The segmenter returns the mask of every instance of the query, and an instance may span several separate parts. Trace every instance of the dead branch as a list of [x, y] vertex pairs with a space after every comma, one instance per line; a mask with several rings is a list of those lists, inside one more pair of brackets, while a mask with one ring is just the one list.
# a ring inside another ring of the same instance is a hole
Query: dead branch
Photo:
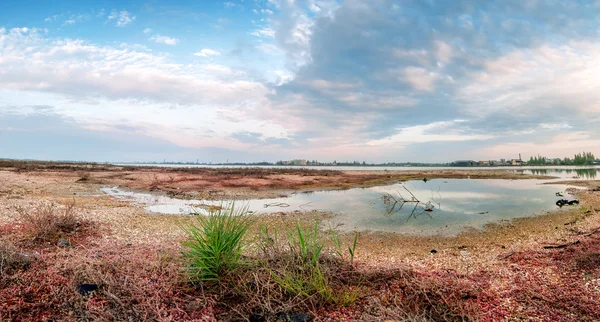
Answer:
[[576, 245], [580, 243], [580, 242], [578, 239], [577, 241], [569, 243], [562, 244], [556, 245], [548, 245], [542, 247], [545, 249], [556, 249], [565, 248], [572, 245]]

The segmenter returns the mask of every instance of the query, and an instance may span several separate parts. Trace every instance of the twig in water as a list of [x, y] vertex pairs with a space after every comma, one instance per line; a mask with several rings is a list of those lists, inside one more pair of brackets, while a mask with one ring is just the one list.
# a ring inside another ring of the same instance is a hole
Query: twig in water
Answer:
[[264, 203], [264, 208], [273, 207], [289, 207], [290, 205], [286, 203], [274, 202], [273, 203], [265, 204]]

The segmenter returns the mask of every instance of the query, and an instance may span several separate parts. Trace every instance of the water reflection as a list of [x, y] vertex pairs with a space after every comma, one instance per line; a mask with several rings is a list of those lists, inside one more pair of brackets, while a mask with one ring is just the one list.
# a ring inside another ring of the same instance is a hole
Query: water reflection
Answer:
[[599, 169], [595, 168], [566, 169], [558, 168], [551, 168], [547, 169], [537, 169], [515, 170], [512, 171], [523, 174], [528, 174], [548, 176], [553, 176], [568, 179], [588, 180], [592, 180], [596, 179]]
[[[438, 234], [455, 234], [469, 227], [480, 228], [488, 223], [520, 217], [536, 215], [548, 210], [556, 209], [556, 201], [563, 198], [569, 200], [572, 196], [565, 192], [566, 185], [543, 185], [541, 180], [510, 180], [490, 179], [480, 180], [458, 179], [435, 179], [426, 181], [412, 181], [385, 186], [333, 191], [320, 191], [300, 192], [284, 198], [242, 200], [252, 212], [265, 213], [305, 211], [319, 210], [334, 213], [336, 215], [324, 225], [336, 226], [343, 231], [366, 230], [396, 232], [425, 235]], [[140, 203], [150, 212], [164, 214], [187, 214], [195, 212], [206, 213], [209, 208], [220, 205], [220, 201], [182, 200], [145, 193], [136, 193], [116, 188], [102, 188], [106, 193], [116, 197], [130, 200]]]

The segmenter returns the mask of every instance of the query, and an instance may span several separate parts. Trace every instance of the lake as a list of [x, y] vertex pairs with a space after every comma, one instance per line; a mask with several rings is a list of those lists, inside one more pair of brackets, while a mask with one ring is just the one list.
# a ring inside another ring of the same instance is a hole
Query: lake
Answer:
[[[569, 186], [557, 184], [541, 184], [549, 180], [461, 179], [433, 179], [428, 181], [410, 181], [388, 185], [364, 188], [355, 188], [344, 190], [295, 192], [285, 198], [255, 199], [235, 202], [239, 205], [247, 205], [250, 211], [256, 213], [297, 212], [317, 210], [333, 214], [332, 218], [324, 222], [325, 227], [334, 227], [341, 231], [380, 231], [419, 235], [454, 235], [468, 228], [480, 229], [489, 223], [521, 217], [534, 216], [559, 208], [554, 204], [559, 198], [556, 192], [562, 193], [566, 199], [573, 197], [564, 192]], [[149, 212], [159, 214], [187, 214], [195, 212], [206, 213], [205, 207], [222, 204], [215, 201], [183, 200], [150, 194], [127, 191], [115, 187], [101, 189], [106, 193], [114, 197], [141, 203]]]

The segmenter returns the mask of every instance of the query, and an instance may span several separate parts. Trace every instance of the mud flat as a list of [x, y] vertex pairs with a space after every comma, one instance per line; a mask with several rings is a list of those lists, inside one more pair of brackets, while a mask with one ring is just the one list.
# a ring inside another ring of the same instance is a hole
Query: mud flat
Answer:
[[511, 180], [526, 179], [549, 179], [554, 177], [517, 173], [509, 169], [471, 170], [438, 170], [410, 171], [391, 170], [377, 171], [353, 171], [315, 170], [308, 168], [273, 169], [267, 168], [176, 168], [117, 166], [102, 164], [94, 164], [0, 161], [0, 169], [50, 178], [66, 178], [92, 184], [117, 185], [135, 190], [160, 192], [181, 198], [218, 200], [225, 199], [271, 198], [284, 195], [292, 191], [322, 189], [346, 189], [354, 187], [364, 187], [389, 184], [401, 181], [439, 178], [458, 179], [507, 179]]

